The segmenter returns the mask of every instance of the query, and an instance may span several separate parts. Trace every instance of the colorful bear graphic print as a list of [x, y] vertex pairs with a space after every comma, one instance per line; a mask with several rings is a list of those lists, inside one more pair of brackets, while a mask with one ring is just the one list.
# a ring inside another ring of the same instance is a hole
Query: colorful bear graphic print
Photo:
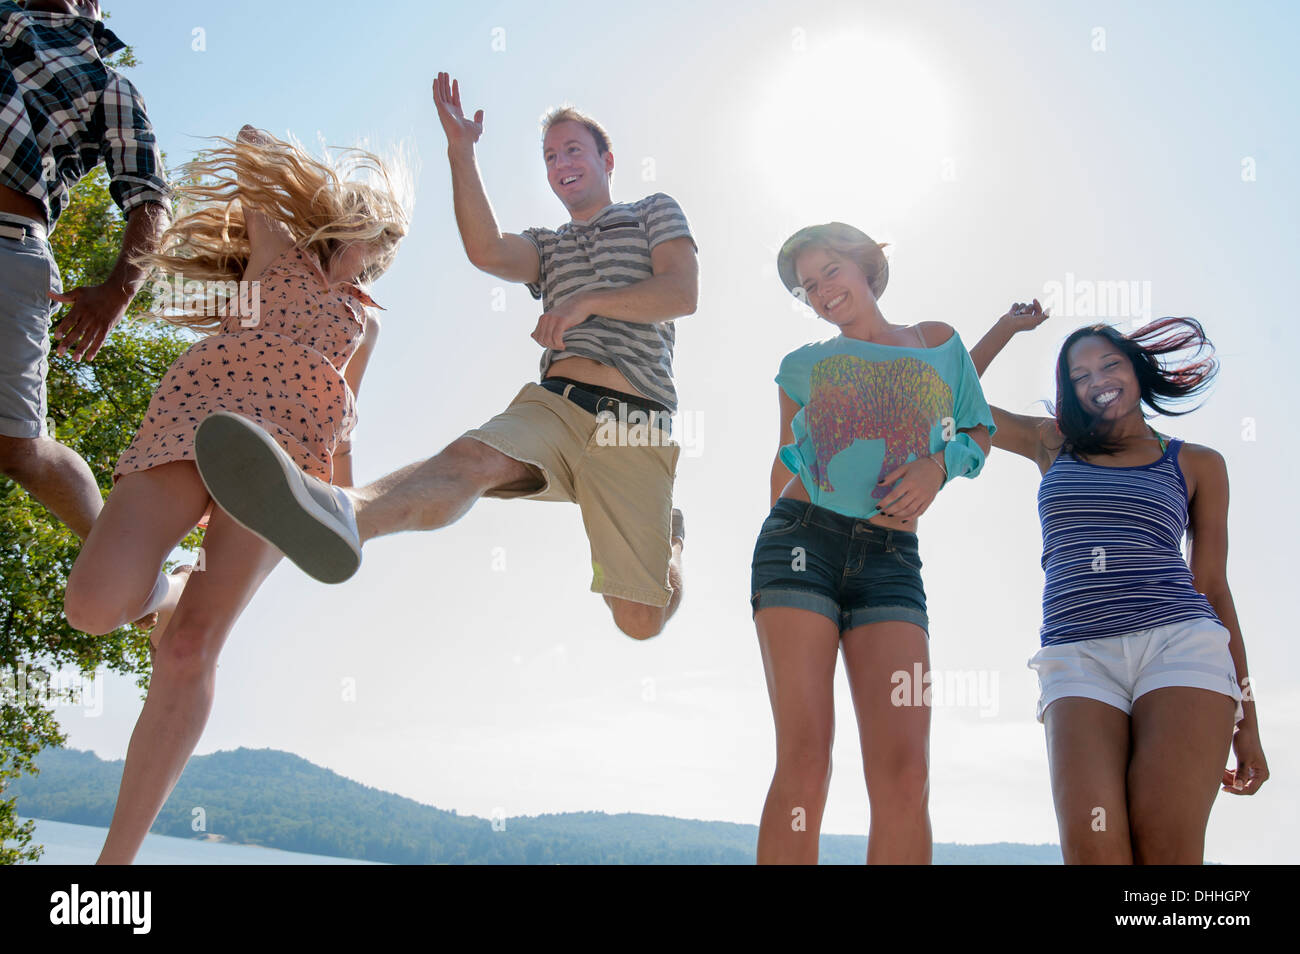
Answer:
[[[953, 412], [953, 391], [931, 364], [910, 356], [886, 361], [869, 361], [852, 355], [838, 354], [816, 361], [811, 370], [810, 398], [804, 409], [805, 427], [815, 449], [816, 458], [809, 469], [820, 490], [834, 492], [827, 470], [832, 459], [856, 440], [885, 440], [886, 450], [877, 481], [907, 461], [909, 455], [923, 456], [930, 453], [930, 436], [934, 425]], [[871, 496], [879, 500], [891, 490], [888, 484], [874, 487]]]

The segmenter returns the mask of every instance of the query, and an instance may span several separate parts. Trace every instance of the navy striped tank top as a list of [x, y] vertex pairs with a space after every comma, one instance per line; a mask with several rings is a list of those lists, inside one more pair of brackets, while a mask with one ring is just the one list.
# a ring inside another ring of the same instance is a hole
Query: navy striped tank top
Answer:
[[1182, 540], [1189, 521], [1186, 483], [1177, 459], [1183, 441], [1174, 439], [1159, 460], [1151, 464], [1126, 467], [1110, 467], [1084, 463], [1067, 454], [1059, 454], [1039, 484], [1038, 503], [1043, 539], [1042, 565], [1046, 575], [1043, 597], [1043, 622], [1040, 634], [1042, 646], [1124, 634], [1190, 619], [1217, 617], [1207, 598], [1195, 589], [1192, 573], [1182, 553]]

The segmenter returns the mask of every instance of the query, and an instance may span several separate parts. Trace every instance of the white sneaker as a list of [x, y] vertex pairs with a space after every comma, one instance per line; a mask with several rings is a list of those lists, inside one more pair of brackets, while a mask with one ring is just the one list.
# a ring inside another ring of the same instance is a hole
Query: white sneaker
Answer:
[[200, 474], [213, 500], [239, 524], [278, 548], [305, 572], [324, 583], [343, 582], [355, 573], [361, 561], [361, 545], [352, 503], [344, 491], [305, 473], [269, 434], [245, 417], [220, 410], [202, 420], [195, 434], [195, 460]]

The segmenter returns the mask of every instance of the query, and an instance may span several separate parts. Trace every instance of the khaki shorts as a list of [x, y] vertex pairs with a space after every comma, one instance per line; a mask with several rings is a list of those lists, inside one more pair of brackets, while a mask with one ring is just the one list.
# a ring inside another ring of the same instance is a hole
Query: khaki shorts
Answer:
[[511, 458], [539, 468], [546, 484], [536, 491], [490, 491], [484, 496], [573, 502], [579, 505], [590, 545], [593, 571], [592, 592], [654, 606], [666, 606], [672, 594], [669, 577], [672, 494], [680, 447], [658, 428], [630, 427], [613, 420], [604, 422], [569, 400], [532, 382], [523, 387], [505, 411], [464, 435], [482, 442]]

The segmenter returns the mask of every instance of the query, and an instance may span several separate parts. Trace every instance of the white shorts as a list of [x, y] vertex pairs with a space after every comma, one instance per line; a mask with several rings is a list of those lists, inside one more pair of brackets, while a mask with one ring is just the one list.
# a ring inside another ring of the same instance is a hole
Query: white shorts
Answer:
[[1027, 663], [1038, 674], [1040, 689], [1036, 719], [1042, 723], [1045, 710], [1052, 702], [1065, 697], [1081, 697], [1099, 700], [1130, 714], [1134, 700], [1151, 690], [1176, 686], [1202, 688], [1231, 696], [1236, 702], [1234, 724], [1243, 718], [1242, 693], [1236, 679], [1235, 665], [1228, 649], [1230, 633], [1219, 621], [1207, 618], [1197, 618], [1122, 635], [1044, 646]]

